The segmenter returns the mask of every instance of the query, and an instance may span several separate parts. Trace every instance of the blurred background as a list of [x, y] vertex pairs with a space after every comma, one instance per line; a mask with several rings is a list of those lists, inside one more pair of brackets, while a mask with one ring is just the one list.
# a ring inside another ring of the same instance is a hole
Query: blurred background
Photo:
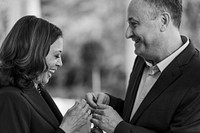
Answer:
[[[0, 0], [0, 44], [1, 44], [6, 35], [17, 20], [24, 15], [34, 15], [38, 17], [41, 17], [53, 23], [62, 29], [64, 36], [64, 49], [62, 57], [63, 61], [63, 67], [61, 67], [51, 79], [46, 88], [50, 93], [63, 114], [65, 113], [67, 109], [73, 105], [75, 99], [84, 98], [85, 93], [92, 91], [102, 91], [124, 99], [129, 76], [135, 58], [133, 42], [125, 39], [125, 33], [127, 25], [126, 12], [128, 4], [130, 0]], [[200, 39], [199, 35], [200, 27], [200, 0], [183, 0], [183, 13], [181, 29], [181, 33], [188, 36], [199, 49], [200, 47]]]

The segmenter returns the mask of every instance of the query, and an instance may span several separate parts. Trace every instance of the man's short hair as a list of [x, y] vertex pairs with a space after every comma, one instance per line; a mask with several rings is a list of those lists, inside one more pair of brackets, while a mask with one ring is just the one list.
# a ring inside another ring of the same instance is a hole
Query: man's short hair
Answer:
[[142, 0], [145, 2], [153, 8], [158, 11], [162, 12], [167, 11], [171, 15], [174, 25], [178, 27], [179, 28], [181, 23], [182, 11], [182, 0]]

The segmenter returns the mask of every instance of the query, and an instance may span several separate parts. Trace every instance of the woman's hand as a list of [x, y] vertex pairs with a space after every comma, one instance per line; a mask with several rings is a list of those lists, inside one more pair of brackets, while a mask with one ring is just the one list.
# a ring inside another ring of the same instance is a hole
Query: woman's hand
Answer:
[[84, 99], [80, 101], [76, 101], [73, 107], [72, 107], [68, 110], [64, 116], [63, 120], [60, 126], [61, 129], [65, 131], [65, 133], [71, 133], [75, 131], [76, 130], [77, 130], [88, 123], [90, 114], [91, 114], [91, 109], [90, 111], [89, 106]]

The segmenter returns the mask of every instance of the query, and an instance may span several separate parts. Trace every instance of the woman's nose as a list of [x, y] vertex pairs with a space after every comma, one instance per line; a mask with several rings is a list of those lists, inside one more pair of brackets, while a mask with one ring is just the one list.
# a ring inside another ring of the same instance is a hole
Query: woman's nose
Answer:
[[59, 67], [61, 67], [63, 65], [62, 60], [63, 59], [59, 58], [56, 65]]
[[128, 27], [125, 34], [126, 39], [128, 39], [132, 37], [133, 36], [133, 32], [131, 28], [130, 27], [129, 25]]

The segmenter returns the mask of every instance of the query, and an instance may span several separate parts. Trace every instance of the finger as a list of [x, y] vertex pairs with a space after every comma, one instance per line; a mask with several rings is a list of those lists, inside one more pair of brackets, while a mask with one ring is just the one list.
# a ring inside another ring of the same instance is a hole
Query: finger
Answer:
[[85, 118], [88, 118], [91, 114], [91, 110], [88, 110], [85, 114]]
[[86, 112], [84, 113], [88, 112], [89, 109], [90, 111], [89, 106], [90, 105], [86, 104], [85, 107], [82, 108], [82, 112]]
[[91, 114], [91, 110], [88, 110], [87, 113], [89, 117]]
[[69, 111], [74, 110], [79, 104], [78, 100], [77, 102], [76, 100], [75, 103], [70, 109], [67, 110]]
[[96, 109], [92, 107], [88, 104], [90, 109], [93, 110], [94, 110]]
[[99, 109], [95, 109], [97, 110], [94, 110], [94, 114], [104, 115], [104, 110]]
[[95, 109], [90, 107], [89, 105], [89, 110], [90, 108], [92, 115], [95, 111]]
[[90, 122], [94, 124], [94, 126], [100, 127], [101, 129], [100, 125], [100, 121], [98, 119], [92, 118], [91, 117]]
[[101, 120], [102, 118], [103, 117], [99, 114], [94, 113], [93, 115], [92, 113], [92, 118], [94, 119]]
[[88, 103], [84, 100], [86, 99], [81, 99], [83, 100], [80, 100], [79, 104], [80, 108], [84, 108], [87, 104]]
[[82, 116], [83, 114], [86, 118], [87, 117], [91, 115], [91, 111], [88, 104], [85, 104], [87, 105], [83, 108], [81, 108]]
[[97, 104], [97, 108], [100, 109], [105, 109], [109, 107], [108, 105], [104, 104]]
[[95, 103], [99, 104], [103, 104], [105, 96], [104, 98], [104, 95], [101, 95], [101, 93], [97, 99], [97, 102]]
[[103, 133], [103, 131], [98, 127], [96, 126], [91, 129], [91, 133]]
[[85, 99], [87, 102], [92, 108], [96, 108], [97, 107], [96, 102], [96, 97], [92, 94], [94, 93], [87, 93]]

